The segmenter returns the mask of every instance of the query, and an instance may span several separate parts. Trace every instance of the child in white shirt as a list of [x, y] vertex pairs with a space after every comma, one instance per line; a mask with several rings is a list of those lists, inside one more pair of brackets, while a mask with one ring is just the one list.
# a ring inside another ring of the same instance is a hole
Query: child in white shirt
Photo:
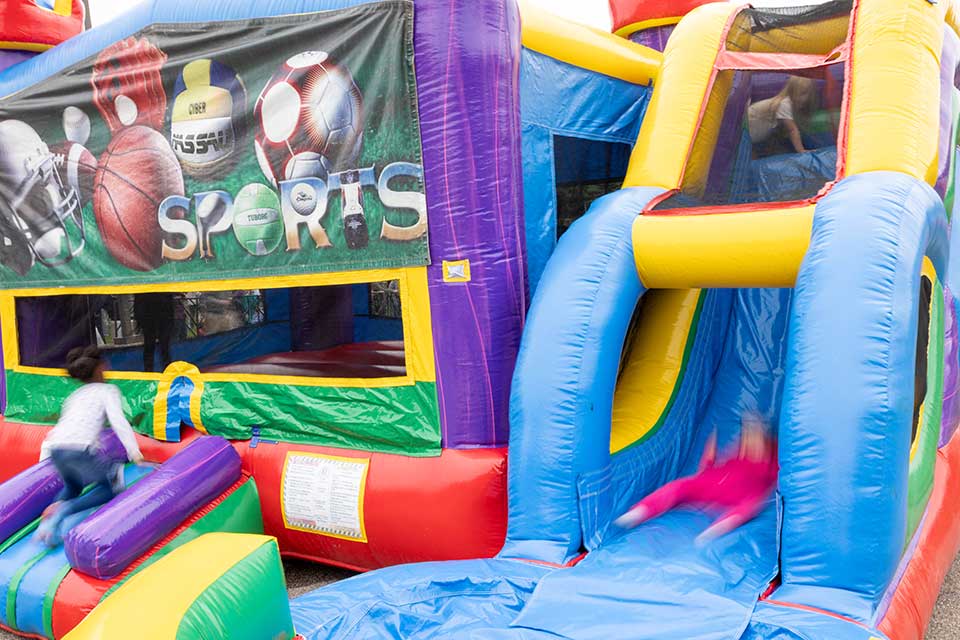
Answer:
[[750, 105], [748, 113], [748, 127], [751, 140], [754, 145], [770, 142], [777, 135], [784, 135], [797, 153], [805, 152], [799, 124], [809, 116], [816, 104], [817, 90], [815, 82], [807, 77], [792, 76], [781, 91], [774, 97]]
[[[100, 433], [107, 422], [120, 439], [130, 460], [140, 464], [143, 460], [132, 429], [123, 414], [120, 391], [116, 386], [105, 383], [103, 374], [105, 366], [100, 353], [95, 347], [75, 348], [67, 355], [67, 370], [71, 377], [84, 383], [65, 400], [58, 423], [46, 438], [41, 448], [41, 459], [51, 458], [65, 485], [54, 502], [45, 511], [36, 535], [48, 545], [55, 546], [61, 543], [59, 529], [63, 519], [71, 514], [102, 505], [114, 497], [122, 488], [122, 463], [107, 458], [98, 448]], [[96, 486], [84, 495], [83, 489], [91, 483]]]

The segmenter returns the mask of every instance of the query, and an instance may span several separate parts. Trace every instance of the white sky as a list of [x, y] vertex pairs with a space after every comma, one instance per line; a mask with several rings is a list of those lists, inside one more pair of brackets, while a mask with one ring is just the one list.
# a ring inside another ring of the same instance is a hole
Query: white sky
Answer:
[[[604, 29], [610, 29], [610, 18], [607, 0], [528, 0], [532, 3], [564, 17]], [[101, 24], [110, 20], [129, 8], [134, 3], [122, 2], [115, 0], [90, 0], [91, 16], [94, 25]], [[754, 4], [758, 6], [787, 6], [803, 4], [815, 4], [825, 0], [754, 0]], [[253, 2], [263, 2], [268, 0], [249, 0]]]

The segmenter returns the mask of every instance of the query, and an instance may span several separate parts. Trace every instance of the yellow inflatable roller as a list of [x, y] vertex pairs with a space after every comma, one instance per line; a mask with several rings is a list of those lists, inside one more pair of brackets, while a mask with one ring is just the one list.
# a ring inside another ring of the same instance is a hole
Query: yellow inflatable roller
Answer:
[[179, 548], [132, 578], [95, 608], [85, 620], [66, 636], [66, 640], [117, 640], [135, 638], [142, 640], [209, 640], [227, 638], [234, 640], [290, 640], [294, 634], [283, 572], [276, 540], [266, 536], [241, 534], [213, 533], [203, 536]]

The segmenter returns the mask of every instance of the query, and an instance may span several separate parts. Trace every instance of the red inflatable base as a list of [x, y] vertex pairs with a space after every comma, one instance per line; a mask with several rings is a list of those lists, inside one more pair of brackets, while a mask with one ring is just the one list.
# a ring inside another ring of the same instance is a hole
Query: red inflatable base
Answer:
[[[506, 449], [444, 450], [439, 457], [420, 458], [281, 443], [260, 443], [254, 448], [244, 442], [236, 444], [244, 461], [244, 469], [256, 479], [260, 495], [266, 533], [277, 536], [282, 554], [359, 570], [367, 570], [394, 564], [424, 561], [487, 557], [495, 555], [503, 544], [506, 530]], [[288, 451], [369, 461], [361, 511], [367, 542], [344, 539], [290, 528], [284, 525], [282, 501], [284, 467]]]
[[[438, 457], [413, 457], [293, 444], [262, 442], [253, 447], [249, 441], [233, 443], [243, 459], [244, 471], [253, 476], [257, 484], [266, 533], [277, 537], [282, 554], [362, 571], [408, 562], [490, 557], [499, 552], [506, 534], [506, 448], [458, 450], [444, 450]], [[283, 514], [283, 475], [288, 452], [347, 458], [367, 462], [361, 513], [366, 542], [286, 527]], [[4, 422], [0, 417], [0, 450], [5, 452], [0, 464], [0, 482], [37, 462], [40, 445], [49, 427]], [[184, 427], [180, 443], [161, 443], [139, 435], [137, 439], [147, 461], [163, 462], [200, 434]]]
[[955, 435], [948, 444], [939, 451], [935, 472], [934, 488], [929, 503], [927, 513], [916, 549], [896, 590], [889, 608], [878, 628], [892, 640], [922, 640], [927, 625], [932, 615], [942, 584], [960, 548], [960, 440], [960, 436]]

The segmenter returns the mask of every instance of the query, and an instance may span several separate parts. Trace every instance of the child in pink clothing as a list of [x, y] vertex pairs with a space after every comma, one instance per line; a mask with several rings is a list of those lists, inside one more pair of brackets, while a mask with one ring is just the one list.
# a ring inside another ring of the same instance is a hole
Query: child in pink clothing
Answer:
[[643, 499], [614, 522], [619, 526], [629, 528], [659, 516], [676, 507], [686, 505], [708, 509], [720, 513], [714, 523], [697, 538], [697, 543], [701, 544], [727, 533], [752, 519], [758, 514], [776, 486], [778, 472], [776, 440], [770, 436], [763, 423], [755, 418], [744, 418], [739, 451], [721, 463], [716, 465], [716, 434], [712, 435], [707, 445], [701, 467], [697, 474], [670, 482]]

